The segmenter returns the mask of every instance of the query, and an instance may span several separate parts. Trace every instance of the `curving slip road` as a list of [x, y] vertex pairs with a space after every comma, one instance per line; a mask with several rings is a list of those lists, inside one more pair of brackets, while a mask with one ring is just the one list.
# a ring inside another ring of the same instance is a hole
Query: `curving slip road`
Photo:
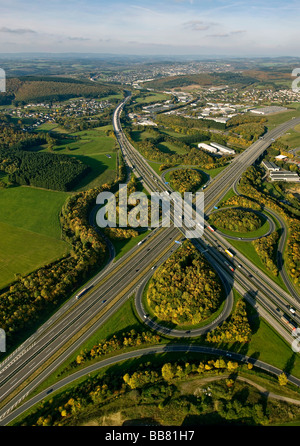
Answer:
[[[63, 387], [69, 384], [74, 383], [79, 379], [83, 377], [88, 377], [90, 373], [98, 371], [105, 367], [130, 359], [138, 357], [146, 357], [157, 354], [176, 352], [180, 352], [185, 354], [192, 353], [208, 354], [226, 358], [229, 360], [235, 360], [240, 362], [249, 363], [265, 371], [279, 376], [283, 371], [264, 362], [249, 356], [236, 353], [229, 353], [221, 349], [202, 346], [188, 345], [158, 345], [121, 354], [101, 361], [72, 374], [44, 390], [34, 397], [22, 405], [22, 406], [6, 417], [5, 422], [0, 422], [0, 425], [10, 424], [14, 419], [44, 399], [51, 393], [51, 398], [53, 393], [64, 388]], [[287, 374], [289, 381], [297, 386], [300, 386], [300, 380], [292, 375]]]

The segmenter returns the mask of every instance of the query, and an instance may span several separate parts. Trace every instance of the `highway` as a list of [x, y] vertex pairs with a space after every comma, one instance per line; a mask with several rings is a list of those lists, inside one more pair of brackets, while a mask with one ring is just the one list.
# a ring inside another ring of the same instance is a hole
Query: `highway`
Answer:
[[[288, 307], [292, 306], [297, 309], [299, 314], [299, 301], [285, 292], [265, 274], [256, 268], [246, 257], [237, 252], [234, 259], [224, 258], [224, 250], [232, 247], [227, 240], [219, 234], [211, 233], [206, 227], [204, 236], [201, 241], [206, 241], [206, 244], [200, 248], [208, 258], [207, 247], [214, 252], [215, 261], [222, 263], [222, 269], [224, 273], [224, 261], [235, 268], [234, 277], [244, 288], [247, 293], [249, 292], [257, 296], [262, 292], [264, 297], [262, 302], [266, 308], [270, 309], [270, 301], [276, 305], [276, 309], [272, 307], [272, 314], [276, 321], [285, 326], [280, 317], [285, 313], [288, 313]], [[234, 159], [228, 167], [219, 175], [210, 181], [209, 185], [205, 191], [205, 211], [207, 215], [241, 176], [245, 169], [252, 164], [266, 149], [273, 141], [288, 129], [300, 122], [300, 118], [289, 121], [279, 126], [266, 134], [263, 139], [257, 141], [240, 155]], [[154, 188], [159, 186], [160, 190], [167, 189], [172, 192], [169, 186], [162, 183], [160, 178], [137, 151], [129, 142], [122, 131], [120, 121], [120, 115], [124, 105], [129, 97], [116, 110], [114, 117], [114, 127], [128, 164], [132, 166], [134, 171], [143, 178], [147, 177], [147, 183], [151, 185], [151, 179]], [[288, 315], [294, 320], [297, 326], [300, 322], [299, 316]], [[283, 336], [290, 342], [291, 340], [291, 331], [289, 328], [288, 335]], [[182, 230], [184, 235], [186, 229], [183, 224]], [[197, 240], [198, 245], [201, 240]], [[277, 311], [279, 306], [280, 312]]]
[[[279, 223], [281, 231], [282, 231], [279, 242], [278, 246], [277, 255], [277, 264], [279, 271], [281, 277], [290, 294], [298, 301], [299, 300], [299, 296], [294, 287], [291, 281], [288, 276], [288, 274], [284, 266], [283, 259], [283, 255], [287, 239], [288, 228], [287, 228], [286, 224], [281, 215], [280, 215], [273, 210], [265, 206], [265, 211], [272, 215], [275, 220]], [[238, 188], [238, 181], [236, 181], [233, 186], [233, 189], [236, 195], [240, 195]]]
[[[154, 230], [141, 245], [136, 247], [115, 264], [111, 263], [91, 281], [86, 285], [90, 290], [78, 301], [72, 298], [27, 340], [0, 365], [0, 402], [1, 406], [0, 413], [1, 424], [5, 424], [9, 413], [68, 357], [103, 323], [141, 286], [150, 270], [159, 260], [164, 261], [176, 248], [173, 242], [182, 238], [182, 233], [175, 227]], [[281, 306], [283, 301], [293, 302], [296, 309], [300, 310], [299, 304], [293, 300], [288, 293], [282, 293], [270, 279], [258, 274], [251, 276], [251, 272], [256, 269], [248, 260], [238, 257], [238, 261], [243, 263], [243, 269], [237, 268], [236, 260], [226, 259], [223, 248], [228, 241], [220, 240], [216, 234], [210, 234], [206, 227], [204, 237], [193, 241], [210, 262], [214, 264], [231, 288], [235, 287], [253, 303], [261, 314], [269, 320], [288, 342], [292, 342], [291, 332], [286, 329], [276, 311], [277, 301]], [[211, 181], [205, 192], [206, 214], [222, 198], [245, 169], [249, 165], [263, 152], [273, 138], [300, 122], [300, 118], [274, 129], [264, 141], [259, 141], [240, 155], [218, 176]], [[160, 177], [154, 172], [138, 153], [126, 140], [119, 123], [119, 117], [125, 102], [119, 105], [114, 115], [114, 126], [125, 160], [143, 180], [146, 188], [152, 191], [156, 190], [163, 191], [166, 187], [161, 181]], [[223, 261], [228, 260], [236, 267], [233, 275]], [[299, 317], [295, 316], [296, 321], [300, 325]], [[222, 252], [218, 250], [218, 245], [222, 246]], [[242, 161], [238, 160], [243, 156]]]
[[[74, 299], [69, 301], [33, 335], [24, 344], [18, 351], [9, 356], [1, 365], [0, 372], [1, 379], [0, 386], [2, 403], [16, 391], [16, 396], [0, 410], [0, 417], [37, 385], [47, 376], [88, 338], [84, 332], [76, 342], [72, 338], [81, 334], [81, 330], [87, 330], [88, 324], [96, 318], [94, 323], [89, 331], [89, 336], [118, 309], [121, 304], [134, 293], [136, 286], [147, 271], [163, 254], [165, 259], [177, 248], [174, 242], [178, 237], [178, 232], [175, 228], [167, 233], [158, 229], [153, 235], [140, 246], [136, 248], [121, 261], [111, 266], [108, 272], [103, 272], [97, 280], [93, 280], [90, 290], [78, 302]], [[49, 360], [49, 364], [45, 373], [40, 373], [35, 379], [34, 372]], [[27, 380], [33, 380], [21, 392], [19, 386]], [[56, 352], [58, 357], [52, 360]]]

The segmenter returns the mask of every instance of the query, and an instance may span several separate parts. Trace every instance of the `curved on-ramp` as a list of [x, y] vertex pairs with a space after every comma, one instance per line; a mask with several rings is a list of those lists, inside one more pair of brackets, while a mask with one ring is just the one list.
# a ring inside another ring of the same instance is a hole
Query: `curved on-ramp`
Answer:
[[[69, 376], [57, 382], [53, 385], [44, 390], [26, 402], [21, 406], [0, 420], [0, 425], [6, 425], [10, 423], [17, 417], [50, 395], [52, 396], [54, 392], [61, 390], [67, 385], [74, 384], [76, 380], [87, 377], [92, 373], [96, 372], [104, 368], [129, 359], [157, 354], [170, 353], [176, 353], [180, 352], [184, 354], [195, 353], [213, 355], [224, 357], [229, 360], [233, 360], [251, 364], [265, 371], [279, 376], [283, 371], [271, 365], [252, 357], [236, 353], [232, 353], [225, 350], [203, 346], [187, 345], [180, 345], [158, 345], [129, 352], [124, 353], [101, 361], [76, 372]], [[300, 379], [292, 375], [286, 374], [289, 381], [299, 387], [300, 385]]]

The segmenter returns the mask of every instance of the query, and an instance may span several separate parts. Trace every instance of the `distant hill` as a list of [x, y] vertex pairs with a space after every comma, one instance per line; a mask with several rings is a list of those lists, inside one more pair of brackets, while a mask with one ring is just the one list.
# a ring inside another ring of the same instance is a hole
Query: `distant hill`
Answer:
[[260, 84], [263, 82], [268, 87], [278, 88], [291, 79], [291, 67], [279, 67], [281, 68], [272, 67], [264, 68], [260, 68], [245, 70], [238, 72], [201, 73], [197, 74], [172, 76], [166, 77], [145, 83], [144, 86], [148, 88], [152, 88], [158, 90], [164, 90], [194, 86], [205, 87], [227, 85], [232, 87], [241, 88], [256, 84]]
[[258, 81], [256, 78], [245, 73], [225, 72], [223, 73], [202, 73], [190, 75], [186, 75], [172, 76], [159, 79], [146, 83], [145, 86], [149, 88], [153, 88], [158, 90], [162, 90], [176, 88], [186, 87], [192, 85], [198, 85], [203, 87], [227, 85], [238, 86], [245, 86], [250, 85]]
[[10, 103], [13, 101], [16, 103], [23, 103], [49, 101], [54, 101], [65, 100], [74, 97], [99, 98], [104, 97], [119, 92], [118, 87], [98, 83], [90, 81], [83, 81], [64, 77], [54, 77], [28, 76], [30, 77], [8, 78], [7, 81], [7, 91], [2, 100], [6, 99], [6, 103]]

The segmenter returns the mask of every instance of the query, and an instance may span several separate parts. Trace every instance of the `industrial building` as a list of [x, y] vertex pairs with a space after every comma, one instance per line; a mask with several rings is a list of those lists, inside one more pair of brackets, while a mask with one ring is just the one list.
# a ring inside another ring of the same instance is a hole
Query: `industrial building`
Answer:
[[300, 180], [299, 175], [295, 172], [294, 172], [282, 170], [280, 171], [271, 171], [270, 173], [270, 177], [272, 181], [276, 181], [295, 182], [299, 182]]
[[211, 143], [211, 147], [212, 146], [217, 149], [221, 152], [227, 154], [233, 154], [231, 155], [235, 154], [235, 151], [232, 149], [230, 149], [220, 144], [216, 143]]
[[251, 109], [250, 112], [254, 114], [265, 115], [266, 115], [274, 113], [278, 113], [282, 112], [287, 111], [287, 109], [286, 107], [278, 106], [268, 106], [264, 107], [255, 109]]
[[275, 163], [263, 160], [262, 164], [265, 168], [267, 170], [270, 172], [280, 171], [280, 167], [275, 164]]
[[199, 143], [198, 146], [198, 148], [202, 148], [204, 150], [208, 151], [212, 153], [217, 153], [218, 151], [218, 150], [210, 145], [203, 143]]

